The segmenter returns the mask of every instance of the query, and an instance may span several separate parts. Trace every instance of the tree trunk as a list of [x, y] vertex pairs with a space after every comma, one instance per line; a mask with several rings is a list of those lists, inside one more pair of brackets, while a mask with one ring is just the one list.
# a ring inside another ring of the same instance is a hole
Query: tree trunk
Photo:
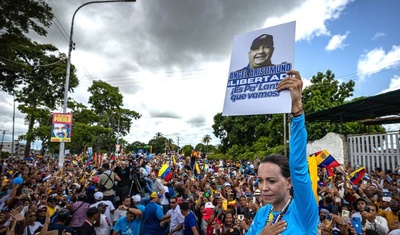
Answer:
[[35, 120], [33, 117], [29, 117], [28, 129], [27, 136], [26, 140], [27, 140], [25, 148], [24, 157], [29, 157], [30, 153], [31, 147], [30, 147], [32, 140], [31, 132], [33, 128]]

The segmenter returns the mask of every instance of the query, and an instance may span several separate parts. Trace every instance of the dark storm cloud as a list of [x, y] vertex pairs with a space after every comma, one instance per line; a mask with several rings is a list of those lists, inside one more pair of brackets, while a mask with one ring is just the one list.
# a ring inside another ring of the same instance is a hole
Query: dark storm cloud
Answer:
[[193, 127], [200, 127], [204, 126], [207, 122], [206, 123], [206, 118], [202, 116], [197, 116], [199, 117], [195, 117], [188, 120], [187, 123]]
[[[94, 4], [83, 8], [77, 13], [74, 34], [74, 39], [77, 49], [89, 51], [99, 55], [105, 53], [111, 60], [125, 63], [113, 63], [116, 71], [127, 69], [134, 71], [140, 68], [156, 70], [161, 69], [167, 70], [172, 66], [184, 69], [185, 68], [195, 67], [199, 60], [218, 60], [229, 56], [234, 35], [241, 33], [258, 29], [262, 27], [266, 18], [280, 16], [303, 2], [299, 0], [280, 0], [275, 1], [255, 0], [250, 2], [246, 1], [227, 1], [207, 0], [203, 1], [173, 0], [169, 1], [161, 0], [145, 1], [139, 0], [135, 3], [120, 3]], [[47, 1], [53, 8], [56, 16], [61, 21], [68, 32], [73, 11], [84, 1]], [[84, 18], [89, 18], [95, 23], [95, 27], [81, 23]], [[58, 41], [65, 44], [65, 39], [58, 37]], [[117, 44], [108, 44], [112, 41], [117, 41]]]
[[153, 110], [149, 111], [149, 114], [151, 118], [163, 118], [176, 119], [180, 119], [181, 117], [177, 114], [175, 112], [169, 111], [160, 111]]

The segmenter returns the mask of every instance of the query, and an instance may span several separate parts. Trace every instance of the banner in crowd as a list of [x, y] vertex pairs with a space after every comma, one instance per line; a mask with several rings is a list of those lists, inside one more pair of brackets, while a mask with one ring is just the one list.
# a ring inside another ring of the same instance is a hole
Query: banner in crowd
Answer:
[[222, 116], [254, 115], [259, 114], [291, 113], [291, 101], [290, 92], [286, 90], [281, 92], [276, 91], [277, 84], [287, 76], [286, 72], [293, 69], [295, 38], [295, 31], [296, 22], [287, 23], [246, 33], [235, 36], [233, 46], [224, 104]]
[[312, 188], [317, 204], [319, 200], [318, 193], [318, 165], [316, 159], [315, 154], [311, 154], [310, 156], [309, 154], [308, 160], [309, 172], [312, 185]]
[[325, 168], [327, 171], [328, 176], [331, 177], [335, 174], [334, 173], [332, 170], [332, 168], [340, 166], [340, 163], [336, 161], [336, 159], [325, 149], [323, 150], [313, 154], [315, 156], [317, 165], [320, 168]]
[[318, 203], [318, 195], [317, 190], [318, 186], [318, 168], [325, 168], [328, 175], [328, 177], [330, 177], [334, 176], [333, 168], [336, 167], [340, 166], [339, 162], [337, 162], [335, 158], [325, 149], [324, 150], [314, 153], [308, 156], [308, 163], [310, 176], [312, 184], [312, 188], [317, 201]]
[[170, 169], [169, 165], [165, 163], [164, 163], [160, 169], [158, 173], [158, 177], [160, 177], [164, 180], [168, 182], [172, 177], [172, 171]]
[[352, 172], [347, 176], [347, 178], [353, 185], [357, 185], [359, 181], [361, 181], [363, 178], [365, 174], [366, 170], [364, 167], [361, 167]]
[[53, 142], [71, 142], [72, 128], [72, 114], [66, 113], [53, 113], [52, 118], [52, 126], [51, 137], [50, 141]]

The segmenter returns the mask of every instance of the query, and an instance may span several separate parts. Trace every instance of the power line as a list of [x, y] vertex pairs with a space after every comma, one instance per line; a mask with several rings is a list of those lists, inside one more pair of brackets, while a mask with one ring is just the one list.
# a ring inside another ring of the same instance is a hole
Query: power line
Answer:
[[[136, 80], [138, 77], [137, 73], [136, 75], [130, 74], [132, 75], [119, 75], [103, 77], [96, 77], [91, 79], [96, 80], [107, 80], [107, 82], [115, 82], [119, 84], [136, 84], [143, 83], [143, 81], [140, 81]], [[189, 71], [191, 73], [185, 74], [179, 74], [175, 75], [169, 74], [171, 75], [164, 75], [162, 78], [164, 79], [157, 80], [157, 82], [163, 82], [180, 81], [191, 80], [195, 78], [194, 76], [198, 76], [204, 74], [205, 74], [206, 70], [195, 70], [198, 71], [203, 71], [199, 73], [193, 73]], [[179, 79], [174, 79], [172, 80], [170, 79], [168, 80], [164, 78], [177, 78], [178, 77], [182, 77]], [[154, 76], [160, 73], [151, 73], [150, 75]], [[107, 79], [109, 78], [119, 78], [117, 79]], [[135, 81], [131, 80], [135, 78]], [[142, 76], [146, 76], [148, 75], [144, 75]]]
[[82, 64], [81, 66], [85, 74], [87, 79], [88, 79], [91, 84], [93, 81], [88, 71], [85, 66], [85, 65]]
[[[62, 59], [61, 59], [57, 61], [53, 62], [49, 64], [33, 65], [29, 64], [27, 65], [38, 67], [45, 67], [53, 65], [61, 62], [67, 59], [64, 59], [66, 58]], [[3, 59], [4, 60], [15, 64], [24, 66], [28, 64], [26, 64], [18, 61], [14, 61], [1, 56], [0, 55], [0, 59]]]
[[387, 67], [389, 65], [398, 63], [398, 65], [392, 66], [388, 68], [381, 69], [377, 69], [366, 73], [362, 73], [360, 74], [357, 72], [352, 73], [338, 77], [336, 77], [336, 79], [340, 79], [350, 77], [348, 78], [355, 76], [369, 76], [371, 75], [380, 73], [400, 67], [400, 60], [395, 60], [397, 61], [394, 61], [385, 65], [384, 67]]
[[69, 42], [68, 38], [64, 37], [66, 36], [61, 32], [61, 30], [57, 24], [53, 21], [54, 24], [63, 37], [67, 42]]
[[[58, 19], [56, 15], [54, 15], [55, 18], [61, 27], [63, 31], [65, 34], [66, 38], [69, 38], [69, 35], [65, 29], [62, 24]], [[67, 41], [69, 41], [68, 39]]]
[[[150, 73], [151, 76], [162, 75], [164, 76], [161, 78], [175, 78], [182, 77], [179, 79], [173, 79], [172, 81], [182, 81], [195, 79], [197, 78], [193, 76], [199, 76], [206, 73], [207, 70], [203, 69], [199, 69], [195, 70], [175, 71], [170, 71], [163, 73], [162, 72], [158, 73]], [[139, 81], [138, 74], [127, 74], [125, 75], [115, 75], [91, 78], [93, 82], [93, 80], [105, 80], [109, 83], [115, 85], [137, 84], [144, 83], [144, 81]], [[369, 76], [369, 75], [382, 73], [400, 67], [400, 64], [395, 66], [380, 70], [379, 69], [366, 73], [361, 74], [357, 72], [341, 76], [336, 77], [336, 79], [351, 78], [349, 77], [355, 76], [359, 77], [360, 76]], [[156, 82], [171, 82], [172, 79], [160, 79]], [[395, 65], [399, 60], [390, 63]], [[199, 73], [193, 73], [197, 71]]]

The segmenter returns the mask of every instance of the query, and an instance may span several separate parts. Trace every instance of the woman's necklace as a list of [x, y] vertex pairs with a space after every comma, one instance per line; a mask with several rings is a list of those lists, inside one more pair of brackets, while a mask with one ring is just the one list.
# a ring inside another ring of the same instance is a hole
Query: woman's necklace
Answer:
[[273, 207], [272, 205], [270, 210], [267, 218], [268, 218], [265, 224], [266, 225], [270, 222], [268, 221], [272, 221], [272, 225], [273, 224], [281, 220], [284, 215], [287, 211], [290, 204], [292, 200], [291, 196], [288, 201], [284, 207], [277, 216], [274, 216], [273, 213]]

